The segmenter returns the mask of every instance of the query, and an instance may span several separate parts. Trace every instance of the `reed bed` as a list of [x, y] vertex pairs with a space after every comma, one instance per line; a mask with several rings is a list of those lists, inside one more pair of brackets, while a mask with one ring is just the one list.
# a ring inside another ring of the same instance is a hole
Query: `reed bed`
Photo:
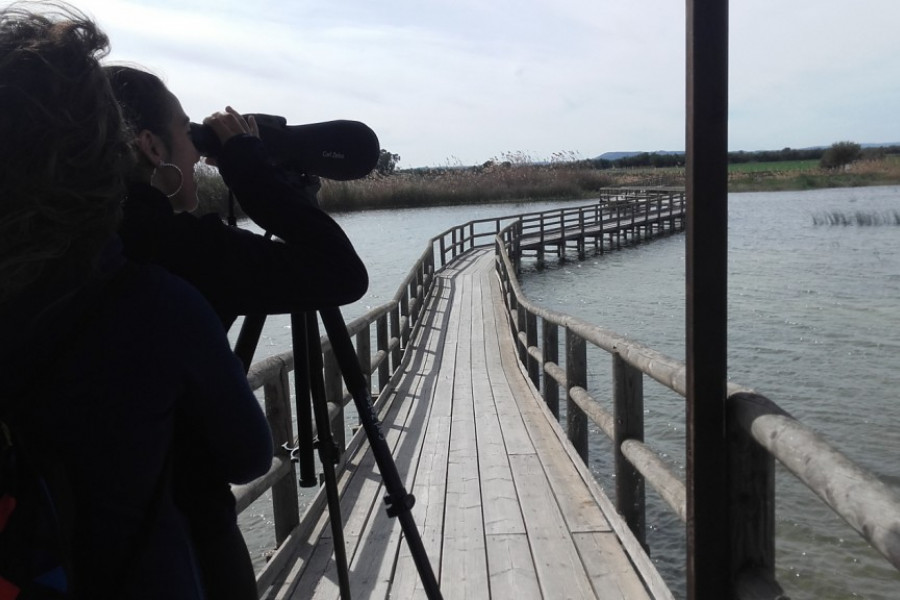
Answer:
[[[651, 167], [598, 169], [588, 161], [562, 161], [537, 164], [523, 161], [491, 161], [476, 167], [445, 167], [399, 171], [389, 175], [373, 174], [363, 179], [342, 182], [323, 179], [319, 198], [322, 208], [330, 212], [336, 212], [433, 206], [591, 198], [599, 189], [614, 187], [684, 187], [686, 170], [682, 167]], [[770, 163], [760, 163], [760, 169], [754, 170], [744, 163], [729, 173], [729, 191], [771, 191], [900, 184], [900, 156], [889, 155], [881, 159], [858, 161], [841, 170], [825, 170], [814, 166], [780, 169]], [[198, 182], [201, 205], [198, 213], [217, 212], [224, 215], [228, 212], [228, 191], [215, 169], [202, 164], [198, 169]], [[238, 217], [242, 216], [238, 205], [236, 212]]]
[[607, 172], [594, 169], [559, 166], [489, 165], [476, 168], [446, 168], [397, 173], [389, 176], [374, 176], [365, 179], [344, 182], [324, 181], [319, 197], [323, 209], [331, 211], [347, 211], [373, 209], [406, 208], [435, 205], [463, 205], [500, 202], [513, 202], [578, 198], [590, 196], [601, 189], [615, 184], [615, 179]]
[[811, 216], [815, 226], [874, 226], [889, 225], [900, 226], [900, 211], [873, 212], [858, 211], [850, 212], [835, 211], [818, 213]]

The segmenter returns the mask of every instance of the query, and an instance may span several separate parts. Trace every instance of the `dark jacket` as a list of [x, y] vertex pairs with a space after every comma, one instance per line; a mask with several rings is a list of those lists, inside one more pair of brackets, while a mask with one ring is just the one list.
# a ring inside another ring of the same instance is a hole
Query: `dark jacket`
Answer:
[[159, 264], [196, 286], [217, 311], [227, 328], [238, 314], [279, 314], [340, 306], [360, 299], [368, 287], [368, 276], [364, 265], [341, 227], [292, 181], [290, 174], [268, 162], [263, 142], [248, 134], [229, 139], [217, 161], [223, 178], [235, 194], [244, 212], [260, 227], [285, 243], [236, 227], [228, 226], [215, 214], [198, 217], [188, 213], [176, 214], [163, 194], [148, 185], [132, 184], [124, 205], [124, 218], [121, 231], [127, 257], [138, 262]]
[[[170, 472], [183, 467], [183, 457], [171, 447], [176, 427], [192, 433], [189, 439], [209, 460], [200, 467], [226, 482], [246, 482], [265, 473], [271, 464], [272, 442], [266, 420], [213, 311], [195, 289], [156, 266], [137, 268], [113, 290], [97, 282], [80, 288], [44, 286], [0, 310], [0, 403], [20, 402], [15, 421], [45, 458], [63, 466], [74, 500], [73, 536], [76, 581], [84, 598], [203, 598], [185, 518], [175, 505]], [[122, 262], [112, 245], [97, 281], [109, 279]], [[125, 569], [121, 590], [109, 590]]]

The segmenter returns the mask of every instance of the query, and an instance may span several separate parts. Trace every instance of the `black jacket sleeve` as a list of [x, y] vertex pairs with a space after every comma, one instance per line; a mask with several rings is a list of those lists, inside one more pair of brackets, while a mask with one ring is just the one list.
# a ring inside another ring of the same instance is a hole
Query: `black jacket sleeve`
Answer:
[[162, 194], [146, 185], [132, 185], [125, 206], [122, 234], [127, 256], [139, 262], [154, 262], [187, 280], [200, 290], [228, 326], [237, 314], [277, 314], [339, 306], [360, 299], [368, 287], [368, 276], [364, 265], [341, 227], [291, 181], [288, 174], [268, 162], [262, 142], [250, 136], [238, 136], [227, 143], [219, 160], [222, 176], [237, 196], [245, 212], [262, 228], [284, 241], [279, 241], [236, 227], [227, 226], [217, 214], [198, 218], [186, 213], [174, 214]]

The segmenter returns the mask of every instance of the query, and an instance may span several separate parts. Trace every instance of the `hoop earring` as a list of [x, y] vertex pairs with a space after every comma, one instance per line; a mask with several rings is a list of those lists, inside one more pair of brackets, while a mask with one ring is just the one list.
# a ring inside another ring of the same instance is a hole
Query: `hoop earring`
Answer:
[[153, 179], [159, 169], [167, 167], [175, 169], [179, 176], [179, 183], [175, 191], [169, 194], [166, 194], [167, 198], [171, 198], [179, 193], [183, 186], [184, 178], [182, 170], [175, 164], [163, 161], [160, 161], [156, 168], [154, 168], [150, 178], [150, 184], [154, 187], [158, 187], [153, 185]]

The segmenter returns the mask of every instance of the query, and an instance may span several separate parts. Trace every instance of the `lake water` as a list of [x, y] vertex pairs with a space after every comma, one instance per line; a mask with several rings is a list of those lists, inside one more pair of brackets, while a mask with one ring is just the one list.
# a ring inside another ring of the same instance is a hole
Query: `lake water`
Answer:
[[[891, 484], [900, 486], [900, 309], [900, 226], [832, 226], [815, 224], [826, 214], [882, 216], [900, 211], [900, 186], [797, 192], [732, 194], [729, 198], [729, 378], [764, 395], [819, 432], [843, 452]], [[619, 332], [678, 359], [684, 359], [684, 283], [685, 235], [679, 234], [580, 261], [549, 263], [543, 271], [527, 265], [522, 277], [523, 290], [533, 301]], [[900, 574], [799, 483], [781, 469], [777, 478], [777, 524], [778, 580], [792, 599], [900, 599]], [[432, 236], [465, 221], [586, 203], [510, 204], [363, 212], [336, 215], [368, 265], [371, 281], [368, 295], [342, 311], [348, 321], [389, 300]], [[684, 401], [652, 381], [645, 381], [646, 439], [679, 469], [684, 469]], [[653, 560], [680, 595], [685, 550], [683, 527], [648, 489], [648, 537]], [[257, 358], [289, 348], [290, 328], [284, 319], [273, 318], [267, 323]], [[613, 491], [608, 445], [600, 434], [592, 439], [591, 467], [605, 488]], [[609, 357], [589, 354], [589, 386], [600, 395], [609, 385]], [[242, 517], [245, 530], [263, 529], [268, 519], [261, 513]]]

